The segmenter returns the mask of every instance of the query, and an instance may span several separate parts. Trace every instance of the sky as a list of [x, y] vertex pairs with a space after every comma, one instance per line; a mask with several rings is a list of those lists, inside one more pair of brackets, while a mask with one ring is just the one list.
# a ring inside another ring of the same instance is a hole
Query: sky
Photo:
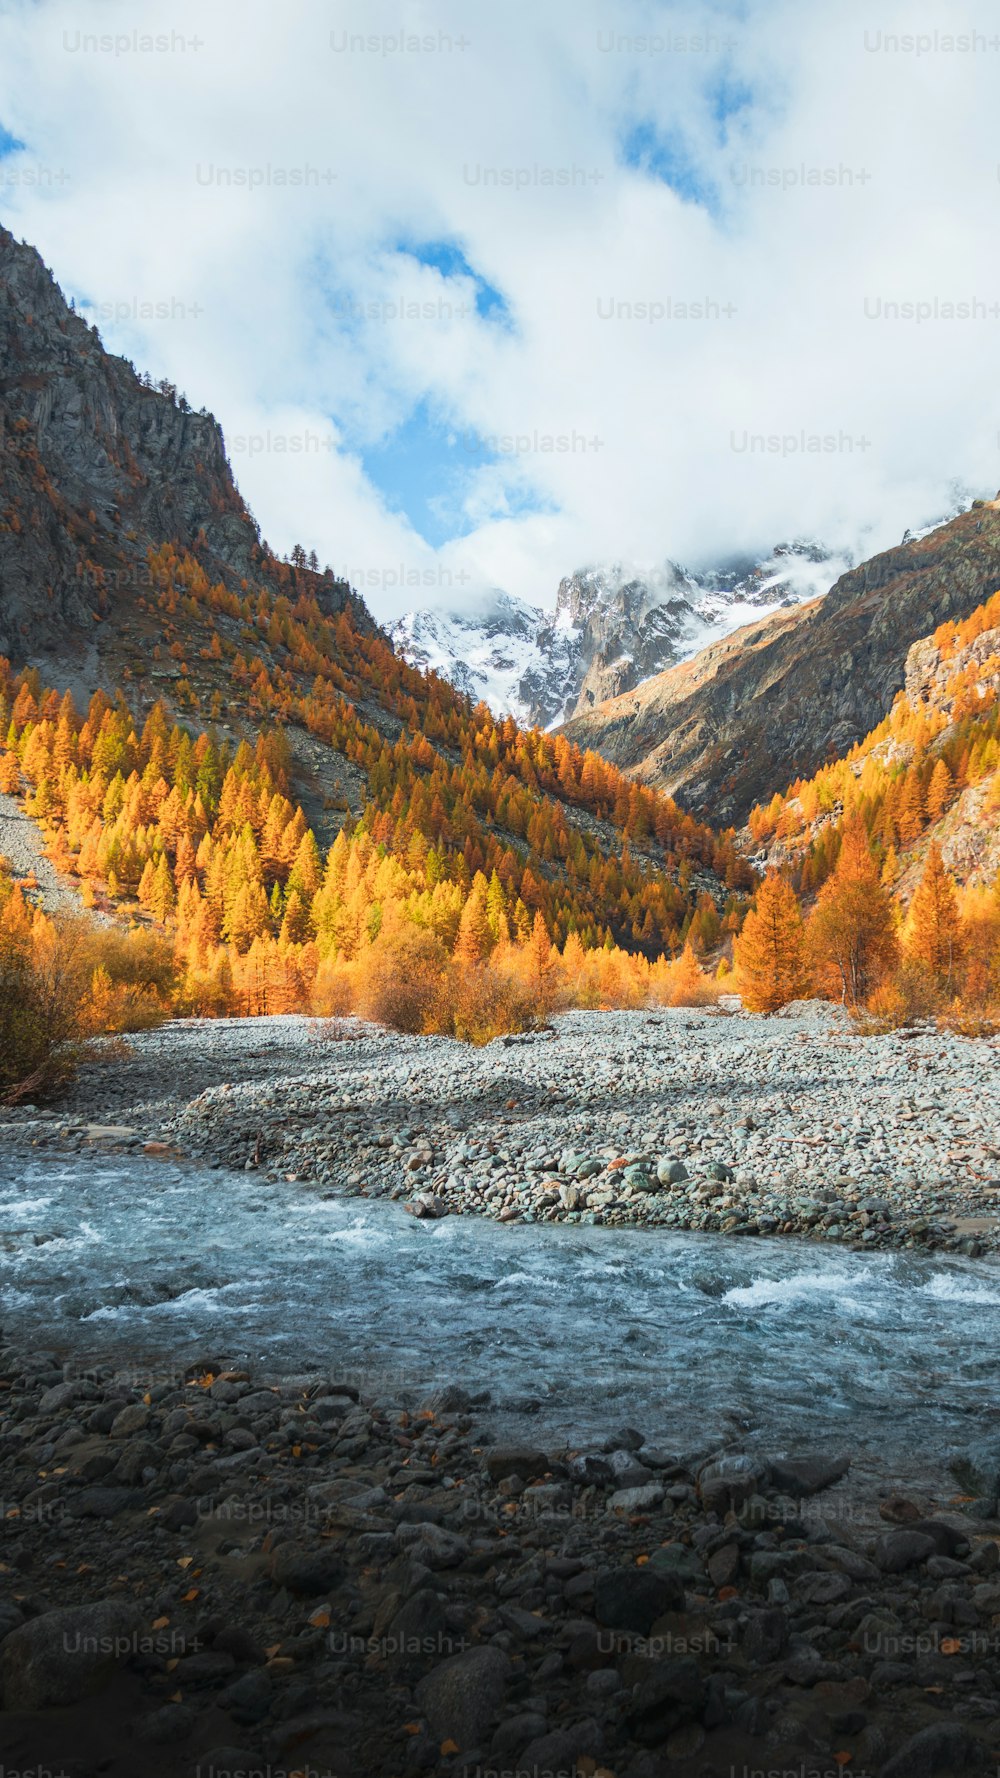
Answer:
[[996, 94], [1000, 47], [995, 6], [856, 0], [807, 9], [800, 0], [669, 8], [652, 0], [392, 0], [281, 0], [0, 0], [0, 220], [35, 246], [108, 345], [217, 415], [240, 488], [279, 554], [298, 542], [357, 585], [382, 620], [427, 604], [469, 608], [494, 586], [551, 609], [561, 576], [593, 563], [712, 565], [803, 537], [864, 557], [951, 509], [956, 490], [992, 496], [1000, 484], [1000, 289], [995, 248], [1000, 179]]

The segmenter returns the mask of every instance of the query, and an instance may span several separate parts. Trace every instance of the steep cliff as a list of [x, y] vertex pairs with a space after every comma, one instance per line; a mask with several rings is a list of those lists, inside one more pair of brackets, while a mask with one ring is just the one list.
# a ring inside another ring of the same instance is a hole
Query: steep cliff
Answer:
[[[66, 658], [103, 649], [143, 583], [148, 548], [169, 542], [195, 551], [209, 575], [230, 582], [249, 575], [267, 584], [271, 561], [233, 479], [221, 430], [210, 413], [193, 411], [173, 390], [148, 386], [129, 362], [106, 352], [97, 333], [69, 305], [37, 252], [0, 227], [0, 652], [16, 659], [49, 655]], [[327, 610], [349, 609], [355, 625], [369, 631], [374, 627], [364, 605], [341, 583], [315, 578]]]

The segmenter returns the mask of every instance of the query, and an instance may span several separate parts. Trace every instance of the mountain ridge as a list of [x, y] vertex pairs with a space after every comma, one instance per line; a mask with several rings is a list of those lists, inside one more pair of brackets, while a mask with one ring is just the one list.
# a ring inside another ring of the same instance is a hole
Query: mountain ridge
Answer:
[[888, 549], [843, 574], [824, 597], [769, 616], [713, 644], [699, 654], [567, 723], [562, 731], [579, 745], [594, 748], [640, 781], [668, 791], [693, 812], [727, 822], [744, 820], [752, 804], [859, 742], [887, 712], [904, 682], [907, 650], [946, 619], [969, 616], [1000, 584], [1000, 503], [976, 501], [970, 509], [929, 532]]
[[851, 557], [802, 540], [777, 546], [764, 557], [747, 557], [692, 572], [669, 560], [657, 569], [643, 569], [621, 561], [581, 568], [561, 580], [551, 612], [500, 590], [463, 608], [448, 605], [410, 610], [389, 627], [392, 643], [411, 664], [432, 668], [475, 698], [483, 698], [495, 711], [544, 728], [552, 727], [637, 684], [755, 616], [824, 592]]

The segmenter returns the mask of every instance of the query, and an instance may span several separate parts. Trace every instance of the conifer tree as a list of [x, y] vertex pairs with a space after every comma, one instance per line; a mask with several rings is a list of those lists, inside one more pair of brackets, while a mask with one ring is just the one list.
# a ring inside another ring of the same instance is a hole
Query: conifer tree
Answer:
[[822, 888], [808, 927], [809, 953], [814, 984], [824, 992], [852, 1007], [863, 1005], [897, 964], [899, 948], [891, 897], [882, 883], [861, 816], [850, 815], [842, 825], [840, 854], [834, 872]]
[[772, 1012], [806, 992], [808, 983], [805, 961], [804, 927], [798, 901], [789, 883], [774, 869], [766, 874], [734, 948], [744, 1004], [752, 1012]]
[[906, 936], [906, 948], [909, 955], [924, 965], [943, 988], [950, 991], [954, 988], [962, 949], [961, 923], [955, 886], [944, 865], [940, 846], [934, 841], [929, 849], [923, 875], [911, 901]]

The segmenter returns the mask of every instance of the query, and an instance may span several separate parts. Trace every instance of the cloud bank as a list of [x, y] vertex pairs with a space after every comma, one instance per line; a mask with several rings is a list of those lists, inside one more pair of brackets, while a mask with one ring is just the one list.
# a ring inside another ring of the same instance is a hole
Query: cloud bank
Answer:
[[986, 4], [962, 9], [853, 0], [818, 10], [773, 0], [755, 6], [667, 7], [644, 0], [519, 0], [488, 11], [462, 0], [383, 5], [109, 0], [102, 6], [9, 0], [0, 17], [0, 216], [39, 250], [107, 342], [220, 418], [239, 485], [279, 552], [299, 541], [357, 582], [380, 618], [421, 604], [470, 602], [493, 585], [550, 606], [559, 577], [588, 561], [679, 559], [692, 567], [803, 535], [866, 554], [946, 510], [955, 486], [992, 494], [1000, 482], [997, 386], [1000, 299], [994, 242], [1000, 183], [994, 116], [1000, 42]]

